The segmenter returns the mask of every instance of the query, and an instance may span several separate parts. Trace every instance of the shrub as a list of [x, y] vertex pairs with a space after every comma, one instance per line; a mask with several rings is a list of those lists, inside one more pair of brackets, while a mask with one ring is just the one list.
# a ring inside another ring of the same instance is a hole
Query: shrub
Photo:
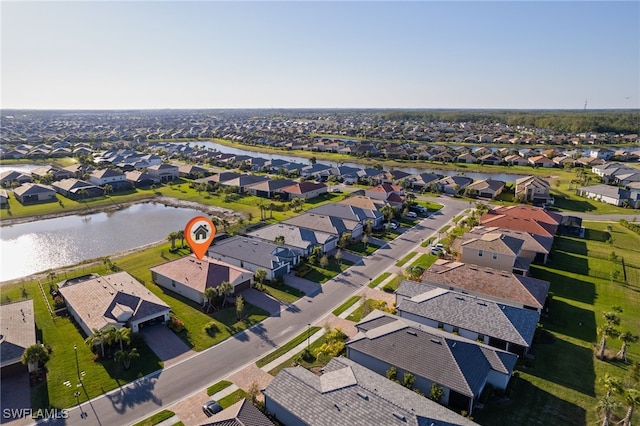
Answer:
[[180, 333], [181, 332], [185, 329], [183, 321], [178, 318], [173, 314], [171, 314], [169, 324], [168, 322], [168, 327], [176, 333]]

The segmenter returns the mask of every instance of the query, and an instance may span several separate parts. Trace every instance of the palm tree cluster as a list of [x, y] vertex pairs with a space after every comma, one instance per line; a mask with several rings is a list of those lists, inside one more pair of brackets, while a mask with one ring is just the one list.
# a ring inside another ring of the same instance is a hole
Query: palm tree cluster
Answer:
[[598, 332], [601, 336], [600, 345], [598, 353], [598, 358], [602, 360], [605, 358], [607, 341], [608, 338], [618, 338], [622, 343], [621, 349], [616, 353], [615, 357], [620, 361], [627, 362], [627, 352], [629, 345], [638, 341], [639, 337], [630, 331], [621, 332], [615, 327], [620, 325], [620, 319], [618, 314], [622, 313], [622, 309], [618, 306], [611, 308], [614, 310], [605, 312], [603, 314], [605, 322], [602, 326], [598, 328]]
[[227, 281], [223, 281], [219, 286], [215, 287], [207, 287], [204, 291], [203, 295], [206, 303], [205, 311], [208, 312], [213, 308], [216, 309], [216, 302], [222, 299], [220, 307], [224, 307], [227, 302], [227, 297], [233, 292], [234, 288], [232, 284]]
[[105, 347], [112, 350], [112, 346], [116, 346], [114, 357], [117, 362], [122, 362], [125, 368], [129, 370], [132, 360], [140, 356], [136, 348], [130, 348], [132, 334], [131, 329], [127, 327], [122, 327], [118, 328], [112, 325], [99, 329], [93, 329], [93, 333], [85, 339], [85, 343], [93, 350], [100, 346], [100, 354], [103, 359], [105, 356]]
[[[602, 417], [602, 426], [608, 426], [612, 423], [611, 419], [615, 410], [622, 406], [626, 407], [626, 412], [625, 416], [618, 424], [625, 426], [630, 426], [636, 406], [640, 406], [640, 390], [638, 390], [638, 378], [631, 375], [629, 380], [626, 383], [606, 373], [601, 382], [605, 393], [596, 406], [596, 410]], [[622, 401], [616, 398], [622, 397]], [[636, 365], [636, 369], [640, 366]]]

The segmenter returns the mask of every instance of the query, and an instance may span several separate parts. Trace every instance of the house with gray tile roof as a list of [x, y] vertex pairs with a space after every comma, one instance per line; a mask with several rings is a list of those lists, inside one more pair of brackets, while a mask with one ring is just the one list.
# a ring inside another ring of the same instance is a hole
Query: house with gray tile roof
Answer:
[[249, 401], [246, 398], [239, 401], [207, 419], [207, 422], [202, 424], [201, 426], [273, 426], [274, 424], [259, 410]]
[[258, 183], [264, 182], [270, 179], [266, 176], [261, 176], [244, 174], [237, 177], [220, 183], [221, 186], [230, 187], [237, 187], [239, 192], [242, 193], [246, 192], [249, 187]]
[[363, 225], [357, 221], [326, 215], [310, 213], [306, 213], [293, 217], [282, 222], [283, 224], [290, 225], [335, 235], [339, 238], [346, 233], [350, 233], [353, 238], [359, 238], [363, 232]]
[[250, 232], [247, 236], [273, 242], [279, 237], [284, 237], [284, 245], [302, 250], [303, 256], [309, 256], [315, 246], [321, 247], [323, 253], [327, 253], [337, 248], [338, 236], [334, 234], [303, 228], [296, 226], [279, 223]]
[[16, 188], [13, 191], [15, 198], [23, 204], [48, 201], [56, 201], [56, 190], [47, 185], [37, 184], [27, 182]]
[[[472, 413], [474, 406], [486, 385], [490, 384], [498, 389], [506, 389], [517, 360], [517, 355], [459, 336], [387, 313], [375, 310], [356, 325], [358, 333], [346, 343], [347, 357], [383, 376], [391, 367], [395, 367], [400, 378], [406, 373], [411, 373], [415, 378], [414, 387], [428, 395], [434, 383], [443, 388], [444, 393], [441, 403], [451, 407]], [[384, 316], [388, 323], [373, 327], [367, 324], [372, 321], [378, 321]]]
[[450, 426], [454, 425], [469, 426], [477, 424], [470, 420], [416, 393], [353, 361], [343, 357], [331, 359], [320, 376], [300, 366], [281, 370], [278, 374], [263, 391], [266, 411], [275, 417], [279, 422], [288, 426], [336, 426], [367, 425], [402, 426]]
[[165, 163], [154, 165], [148, 167], [147, 172], [153, 177], [158, 179], [162, 182], [167, 182], [179, 179], [180, 176], [179, 167], [176, 165]]
[[92, 334], [94, 329], [100, 330], [107, 326], [112, 325], [118, 328], [124, 326], [130, 327], [133, 332], [138, 332], [140, 327], [156, 321], [165, 322], [169, 320], [169, 306], [125, 271], [109, 275], [68, 280], [59, 285], [59, 291], [63, 298], [70, 313], [80, 326], [87, 336]]
[[248, 270], [254, 273], [260, 269], [264, 269], [267, 273], [267, 279], [271, 279], [285, 275], [290, 272], [291, 267], [298, 264], [303, 253], [302, 250], [292, 247], [280, 245], [257, 238], [239, 236], [235, 236], [217, 242], [210, 247], [207, 253], [208, 257], [222, 261]]
[[329, 203], [308, 210], [307, 212], [315, 214], [336, 217], [344, 219], [358, 221], [364, 226], [369, 221], [371, 221], [373, 228], [381, 226], [384, 220], [384, 215], [376, 209], [367, 209], [347, 204], [333, 203]]
[[467, 186], [466, 191], [470, 195], [485, 198], [493, 199], [502, 193], [504, 189], [506, 184], [504, 181], [496, 180], [489, 178], [490, 179], [485, 179], [474, 182]]
[[613, 186], [600, 184], [592, 186], [581, 187], [576, 190], [577, 195], [587, 198], [610, 204], [617, 206], [622, 206], [626, 204], [633, 208], [640, 208], [640, 198], [638, 193]]
[[73, 178], [69, 178], [51, 183], [56, 192], [68, 198], [76, 200], [96, 197], [104, 195], [104, 190], [98, 186], [86, 181]]
[[294, 185], [295, 181], [288, 179], [269, 179], [250, 184], [245, 187], [246, 192], [253, 195], [265, 198], [272, 198], [278, 191], [280, 189]]
[[534, 311], [498, 303], [485, 298], [472, 296], [446, 289], [412, 281], [403, 281], [395, 292], [398, 316], [435, 328], [441, 328], [445, 331], [456, 332], [461, 336], [473, 340], [478, 340], [490, 346], [506, 350], [521, 356], [527, 353], [531, 346], [540, 314]]
[[421, 281], [435, 286], [464, 293], [483, 297], [513, 306], [536, 310], [540, 313], [544, 306], [550, 285], [548, 281], [523, 276], [496, 269], [467, 264], [461, 262], [438, 259], [422, 274]]
[[0, 305], [0, 369], [3, 375], [7, 373], [17, 373], [26, 371], [21, 362], [21, 358], [24, 351], [27, 347], [36, 344], [36, 332], [33, 299], [4, 304]]

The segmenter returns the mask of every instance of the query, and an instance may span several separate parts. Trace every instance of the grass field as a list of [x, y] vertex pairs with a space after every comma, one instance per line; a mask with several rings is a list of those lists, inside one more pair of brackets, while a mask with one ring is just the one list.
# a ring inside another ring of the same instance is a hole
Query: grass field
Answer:
[[377, 277], [369, 283], [368, 287], [373, 288], [375, 288], [377, 286], [392, 274], [389, 272], [383, 272], [382, 274]]
[[342, 313], [348, 309], [354, 304], [360, 300], [360, 296], [351, 296], [351, 297], [337, 308], [331, 312], [333, 315], [338, 316]]
[[[532, 266], [532, 276], [550, 281], [554, 296], [551, 302], [549, 316], [543, 320], [543, 326], [550, 336], [545, 343], [535, 344], [533, 350], [535, 357], [529, 366], [521, 366], [510, 387], [510, 401], [500, 406], [489, 405], [473, 414], [482, 425], [528, 424], [534, 419], [549, 425], [585, 425], [596, 424], [601, 420], [594, 409], [605, 392], [600, 382], [606, 373], [623, 380], [629, 369], [629, 365], [616, 360], [598, 360], [594, 355], [598, 340], [597, 327], [604, 325], [603, 313], [616, 305], [622, 307], [620, 331], [632, 330], [636, 335], [640, 329], [640, 281], [636, 272], [640, 262], [640, 236], [615, 223], [585, 221], [583, 225], [587, 228], [585, 239], [557, 237], [549, 264], [542, 266]], [[611, 280], [607, 271], [621, 267], [620, 261], [609, 261], [611, 251], [624, 258], [627, 270], [627, 282]], [[640, 362], [640, 343], [629, 346], [628, 358], [633, 362]], [[620, 349], [621, 341], [609, 338], [608, 345], [613, 354]], [[614, 422], [621, 420], [626, 410], [624, 404], [615, 411]], [[613, 244], [606, 242], [612, 234]]]
[[415, 252], [410, 252], [405, 255], [405, 256], [398, 260], [395, 264], [395, 266], [400, 267], [404, 266], [404, 265], [416, 255], [419, 253]]

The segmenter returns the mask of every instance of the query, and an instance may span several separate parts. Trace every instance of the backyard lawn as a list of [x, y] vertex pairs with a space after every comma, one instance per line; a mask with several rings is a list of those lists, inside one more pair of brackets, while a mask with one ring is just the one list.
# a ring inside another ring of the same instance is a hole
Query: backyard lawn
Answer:
[[[549, 264], [542, 266], [532, 266], [532, 276], [550, 281], [553, 296], [548, 317], [542, 321], [546, 337], [533, 346], [534, 360], [521, 364], [508, 392], [509, 400], [498, 404], [490, 404], [474, 413], [475, 420], [484, 425], [524, 424], [536, 419], [544, 424], [557, 425], [573, 424], [577, 425], [594, 424], [602, 421], [594, 409], [605, 392], [601, 383], [605, 373], [623, 380], [631, 365], [613, 359], [604, 361], [594, 358], [599, 339], [596, 329], [604, 324], [603, 312], [611, 311], [613, 306], [621, 307], [619, 331], [640, 331], [640, 280], [637, 272], [640, 268], [640, 236], [616, 223], [584, 221], [583, 225], [587, 228], [585, 239], [564, 237], [556, 237]], [[640, 361], [640, 343], [629, 345], [628, 358], [634, 362]], [[609, 275], [612, 270], [623, 270], [620, 258], [624, 258], [628, 281], [623, 280], [623, 274], [616, 280]], [[627, 408], [623, 403], [615, 412], [614, 423], [620, 422]], [[611, 338], [608, 343], [611, 353], [617, 352], [622, 344], [619, 340]], [[616, 260], [610, 260], [611, 251], [616, 253]]]

